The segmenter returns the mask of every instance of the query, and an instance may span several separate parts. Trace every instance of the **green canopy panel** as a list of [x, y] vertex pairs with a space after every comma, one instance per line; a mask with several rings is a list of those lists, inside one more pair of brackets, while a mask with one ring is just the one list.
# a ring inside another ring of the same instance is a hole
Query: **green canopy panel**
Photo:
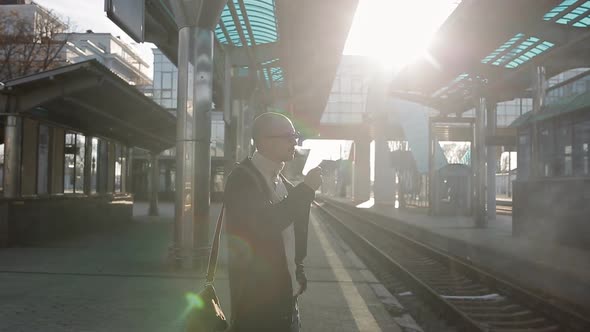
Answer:
[[[229, 0], [221, 15], [220, 21], [215, 31], [217, 39], [223, 44], [239, 47], [246, 46], [253, 46], [268, 43], [276, 42], [279, 38], [277, 20], [275, 14], [275, 0]], [[235, 8], [237, 18], [239, 22], [235, 22], [231, 8]], [[247, 44], [245, 46], [240, 36], [240, 28], [243, 33]]]
[[546, 21], [551, 21], [557, 24], [572, 26], [572, 27], [585, 28], [590, 26], [590, 1], [587, 1], [581, 4], [575, 5], [580, 2], [576, 0], [565, 0], [546, 13], [543, 18]]
[[555, 45], [552, 42], [546, 41], [534, 36], [527, 36], [523, 33], [517, 33], [503, 44], [481, 60], [481, 63], [486, 64], [490, 64], [496, 66], [502, 66], [509, 69], [515, 68], [530, 60], [538, 55], [547, 51]]

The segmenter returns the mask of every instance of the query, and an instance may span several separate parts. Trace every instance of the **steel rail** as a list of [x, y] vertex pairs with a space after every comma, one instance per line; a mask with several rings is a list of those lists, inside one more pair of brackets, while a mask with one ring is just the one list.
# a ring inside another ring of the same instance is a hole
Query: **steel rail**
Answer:
[[[479, 283], [492, 290], [505, 296], [516, 303], [521, 303], [529, 309], [534, 310], [565, 328], [572, 331], [590, 331], [590, 320], [579, 314], [571, 311], [546, 300], [531, 292], [519, 286], [509, 282], [460, 259], [456, 258], [429, 246], [390, 229], [384, 227], [376, 223], [365, 215], [362, 215], [351, 207], [325, 200], [329, 206], [340, 210], [349, 215], [362, 220], [364, 225], [369, 225], [376, 228], [380, 232], [389, 236], [395, 239], [419, 253], [433, 259], [449, 270], [462, 274], [473, 282]], [[335, 218], [334, 214], [327, 211], [325, 207], [315, 204], [321, 209]], [[445, 301], [450, 305], [456, 307], [451, 302]], [[340, 219], [336, 218], [339, 223], [343, 223]], [[471, 314], [470, 316], [480, 317], [475, 314]], [[348, 226], [341, 224], [351, 230]], [[512, 315], [516, 318], [519, 315]], [[510, 316], [505, 313], [504, 316]]]
[[410, 289], [438, 307], [444, 312], [445, 316], [454, 322], [458, 327], [462, 327], [463, 331], [480, 331], [484, 332], [489, 331], [482, 327], [459, 310], [442, 297], [434, 290], [397, 262], [380, 249], [373, 245], [369, 240], [353, 231], [350, 227], [346, 225], [330, 212], [316, 203], [314, 204], [333, 219], [338, 222], [334, 224], [344, 232], [343, 237], [348, 241], [361, 246], [366, 250], [372, 253], [375, 258], [378, 259], [381, 266], [386, 266], [394, 270], [396, 274], [402, 281], [407, 283]]

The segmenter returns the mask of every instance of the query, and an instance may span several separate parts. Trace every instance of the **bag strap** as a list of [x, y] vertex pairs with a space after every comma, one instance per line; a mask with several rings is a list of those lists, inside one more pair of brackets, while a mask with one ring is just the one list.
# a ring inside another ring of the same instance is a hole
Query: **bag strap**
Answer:
[[217, 222], [212, 247], [209, 258], [206, 279], [206, 283], [212, 284], [215, 277], [217, 264], [219, 247], [220, 241], [220, 236], [222, 227], [224, 211], [225, 211], [225, 204], [223, 204]]
[[[206, 277], [206, 284], [212, 284], [215, 278], [218, 256], [223, 219], [225, 208], [225, 202], [222, 206], [221, 211], [218, 218], [212, 246], [209, 258]], [[264, 192], [264, 187], [260, 182], [259, 176], [257, 176], [251, 168], [245, 165], [238, 163], [236, 167], [240, 167], [245, 170], [247, 174], [253, 178], [255, 182], [258, 189]]]

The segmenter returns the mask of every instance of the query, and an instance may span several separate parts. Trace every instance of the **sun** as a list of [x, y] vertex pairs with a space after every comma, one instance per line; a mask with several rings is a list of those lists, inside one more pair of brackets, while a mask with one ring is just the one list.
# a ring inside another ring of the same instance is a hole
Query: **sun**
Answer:
[[457, 5], [457, 0], [360, 0], [344, 50], [344, 54], [366, 55], [372, 57], [386, 69], [397, 69], [423, 56], [427, 56], [427, 49], [436, 31]]

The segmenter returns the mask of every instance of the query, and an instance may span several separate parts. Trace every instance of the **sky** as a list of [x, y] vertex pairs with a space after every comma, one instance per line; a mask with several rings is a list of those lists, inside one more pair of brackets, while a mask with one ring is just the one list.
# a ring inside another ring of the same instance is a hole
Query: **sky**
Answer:
[[124, 32], [108, 19], [104, 10], [104, 0], [33, 0], [37, 3], [51, 10], [66, 22], [69, 20], [70, 28], [75, 32], [83, 32], [90, 29], [97, 33], [108, 32], [116, 36], [120, 36], [123, 41], [133, 46], [148, 64], [153, 65], [153, 57], [151, 49], [155, 47], [152, 43], [145, 43], [139, 44], [134, 41]]
[[360, 0], [344, 49], [343, 54], [364, 55], [373, 57], [386, 67], [400, 67], [423, 55], [435, 32], [458, 5], [459, 0]]
[[[386, 68], [398, 69], [415, 59], [423, 55], [434, 33], [457, 6], [460, 0], [360, 0], [344, 49], [343, 54], [370, 56], [374, 58]], [[122, 40], [132, 45], [151, 67], [153, 63], [153, 57], [151, 49], [156, 46], [150, 43], [137, 44], [112, 22], [107, 18], [104, 9], [104, 0], [34, 0], [39, 4], [52, 10], [66, 21], [75, 32], [83, 32], [90, 29], [96, 32], [109, 32], [115, 36], [121, 36]], [[323, 159], [341, 159], [341, 151], [350, 149], [349, 142], [307, 142], [322, 147], [312, 149], [313, 154], [309, 156], [304, 175], [310, 167], [314, 167]]]
[[[434, 33], [455, 8], [459, 0], [360, 0], [344, 50], [343, 54], [365, 55], [374, 57], [385, 66], [400, 67], [422, 54]], [[75, 32], [82, 32], [90, 29], [96, 32], [109, 32], [116, 36], [120, 36], [126, 42], [133, 45], [141, 56], [151, 65], [153, 61], [151, 49], [155, 46], [151, 43], [137, 44], [119, 28], [107, 18], [104, 9], [104, 0], [34, 0], [39, 4], [52, 10], [62, 18], [70, 20], [70, 25]]]

